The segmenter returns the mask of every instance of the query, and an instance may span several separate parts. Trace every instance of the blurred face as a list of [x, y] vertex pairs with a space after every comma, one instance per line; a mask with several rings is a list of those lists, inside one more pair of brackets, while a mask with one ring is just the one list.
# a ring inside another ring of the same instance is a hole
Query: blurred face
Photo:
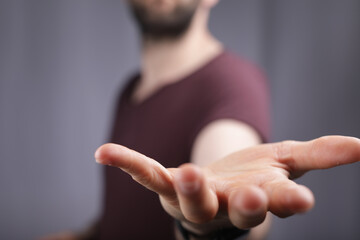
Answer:
[[200, 1], [201, 0], [127, 0], [132, 11], [134, 17], [144, 37], [159, 38], [176, 38], [182, 35], [189, 27]]

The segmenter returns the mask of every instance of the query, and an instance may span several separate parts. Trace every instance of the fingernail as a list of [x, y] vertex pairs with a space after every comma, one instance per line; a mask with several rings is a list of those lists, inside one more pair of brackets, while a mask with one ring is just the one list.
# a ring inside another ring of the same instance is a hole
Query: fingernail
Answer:
[[101, 159], [100, 152], [101, 151], [97, 150], [94, 155], [96, 162], [103, 165], [107, 165], [112, 166], [110, 162], [109, 161], [105, 159]]
[[258, 215], [258, 214], [263, 212], [265, 211], [263, 207], [260, 206], [255, 208], [250, 209], [244, 208], [242, 210], [242, 214], [246, 216], [251, 216]]
[[185, 194], [191, 194], [198, 191], [200, 187], [200, 182], [196, 179], [195, 179], [192, 181], [187, 181], [183, 179], [182, 178], [181, 176], [177, 176], [178, 180], [178, 186], [180, 191]]
[[240, 202], [240, 208], [243, 215], [248, 216], [255, 216], [262, 213], [267, 210], [264, 209], [264, 208], [266, 204], [266, 198], [265, 194], [257, 189], [252, 189], [250, 192], [248, 188], [248, 191], [242, 192], [237, 193], [237, 195], [235, 199], [239, 204]]
[[190, 194], [195, 192], [198, 191], [200, 185], [198, 181], [193, 181], [195, 182], [180, 182], [179, 185], [180, 191], [185, 194]]
[[97, 163], [101, 163], [100, 159], [98, 158], [100, 158], [100, 154], [99, 150], [97, 150], [94, 155], [95, 159]]

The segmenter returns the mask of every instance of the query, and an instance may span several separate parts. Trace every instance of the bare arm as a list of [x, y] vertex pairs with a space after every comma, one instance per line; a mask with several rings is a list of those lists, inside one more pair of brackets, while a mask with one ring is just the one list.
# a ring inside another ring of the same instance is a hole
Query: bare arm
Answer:
[[200, 232], [205, 230], [216, 222], [220, 224], [228, 222], [240, 229], [252, 228], [261, 224], [264, 220], [268, 211], [280, 217], [287, 217], [297, 213], [304, 213], [314, 206], [314, 196], [309, 189], [292, 181], [292, 179], [299, 177], [308, 171], [318, 169], [324, 169], [357, 162], [360, 160], [360, 140], [352, 137], [334, 136], [328, 136], [306, 142], [288, 141], [278, 143], [257, 145], [234, 153], [202, 167], [191, 164], [186, 164], [177, 168], [166, 169], [156, 161], [130, 149], [116, 144], [105, 144], [97, 150], [95, 157], [99, 163], [117, 167], [131, 175], [134, 179], [145, 187], [159, 194], [164, 209], [173, 217], [187, 224]]
[[191, 162], [192, 162], [199, 166], [205, 166], [228, 155], [233, 152], [237, 151], [260, 144], [261, 140], [259, 136], [255, 130], [246, 124], [238, 121], [228, 119], [224, 119], [213, 122], [206, 126], [199, 134], [196, 138], [193, 147], [191, 158]]
[[[199, 166], [205, 166], [230, 154], [237, 151], [260, 144], [261, 144], [261, 139], [257, 132], [251, 127], [244, 123], [234, 120], [225, 119], [212, 122], [203, 129], [196, 138], [192, 151], [191, 162]], [[270, 213], [262, 224], [252, 229], [248, 237], [249, 240], [259, 240], [265, 237], [269, 229], [271, 221], [271, 214]]]

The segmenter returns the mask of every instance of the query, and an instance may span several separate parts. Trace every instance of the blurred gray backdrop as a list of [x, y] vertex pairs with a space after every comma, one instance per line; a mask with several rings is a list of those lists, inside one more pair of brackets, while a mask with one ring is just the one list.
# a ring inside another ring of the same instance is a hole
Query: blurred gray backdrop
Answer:
[[[93, 159], [94, 150], [107, 139], [115, 96], [127, 76], [138, 67], [139, 55], [137, 34], [122, 0], [0, 0], [0, 239], [32, 239], [41, 235], [66, 229], [78, 230], [90, 223], [100, 212], [102, 189], [102, 178], [100, 168]], [[223, 0], [214, 10], [211, 21], [212, 30], [230, 49], [255, 62], [265, 69], [271, 85], [273, 109], [273, 141], [288, 139], [305, 140], [329, 134], [342, 134], [360, 137], [360, 0]], [[268, 239], [360, 239], [360, 164], [324, 171], [311, 172], [297, 182], [308, 185], [314, 192], [317, 200], [315, 208], [309, 213], [285, 219], [276, 218]]]

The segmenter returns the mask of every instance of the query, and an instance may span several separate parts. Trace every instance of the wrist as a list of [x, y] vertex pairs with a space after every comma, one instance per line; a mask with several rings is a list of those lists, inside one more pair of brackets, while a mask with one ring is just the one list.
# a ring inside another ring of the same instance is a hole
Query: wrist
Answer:
[[190, 224], [186, 222], [181, 222], [176, 219], [176, 226], [178, 230], [181, 234], [184, 240], [233, 240], [237, 239], [242, 236], [246, 235], [250, 230], [242, 230], [237, 228], [230, 224], [218, 224], [220, 223], [214, 224]]

